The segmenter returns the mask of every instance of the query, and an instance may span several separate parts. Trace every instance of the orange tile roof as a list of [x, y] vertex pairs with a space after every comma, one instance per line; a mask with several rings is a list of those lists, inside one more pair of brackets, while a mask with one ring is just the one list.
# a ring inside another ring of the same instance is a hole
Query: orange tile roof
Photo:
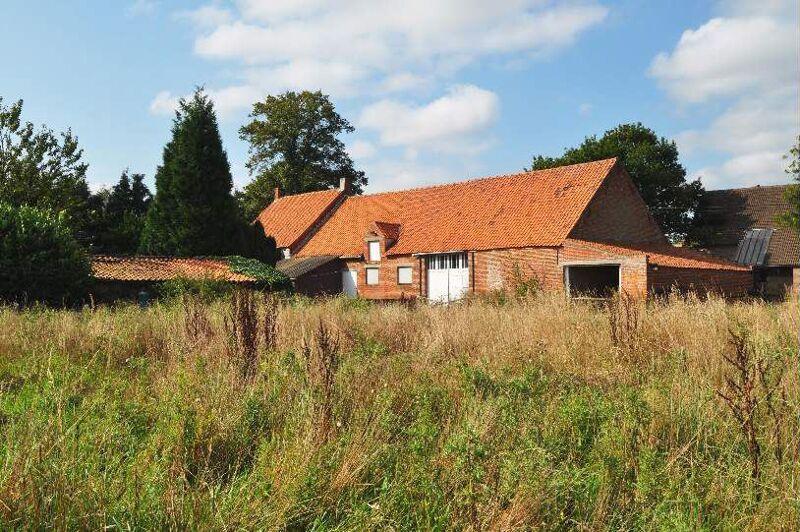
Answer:
[[298, 253], [305, 256], [318, 255], [356, 256], [362, 254], [364, 236], [375, 221], [390, 220], [402, 228], [398, 241], [387, 253], [392, 255], [463, 250], [476, 250], [539, 246], [556, 246], [562, 243], [599, 187], [616, 163], [616, 158], [518, 174], [478, 179], [442, 185], [369, 195], [347, 197], [342, 204]]
[[280, 197], [264, 209], [257, 218], [264, 228], [267, 235], [274, 237], [279, 248], [289, 248], [296, 244], [325, 214], [344, 192], [338, 189], [327, 190]]
[[629, 256], [646, 255], [648, 263], [664, 267], [721, 270], [750, 271], [750, 268], [722, 259], [714, 257], [708, 254], [690, 249], [677, 247], [667, 244], [639, 244], [635, 245], [602, 243], [575, 239], [571, 239], [567, 241], [589, 246], [611, 253]]
[[226, 260], [222, 259], [200, 258], [150, 257], [145, 256], [129, 257], [95, 256], [91, 258], [92, 275], [97, 279], [117, 281], [164, 281], [178, 278], [222, 280], [232, 282], [254, 282], [255, 278], [245, 275], [232, 272]]
[[392, 223], [380, 221], [376, 221], [375, 226], [376, 228], [384, 238], [391, 240], [397, 240], [399, 237], [401, 229], [401, 225], [396, 223]]

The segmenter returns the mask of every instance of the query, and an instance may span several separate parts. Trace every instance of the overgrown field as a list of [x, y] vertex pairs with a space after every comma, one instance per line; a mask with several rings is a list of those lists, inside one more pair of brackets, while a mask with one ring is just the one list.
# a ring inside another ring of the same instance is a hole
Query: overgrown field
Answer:
[[493, 530], [524, 529], [797, 530], [800, 522], [798, 300], [776, 305], [676, 298], [646, 305], [620, 301], [608, 307], [543, 296], [501, 302], [482, 300], [447, 307], [375, 305], [339, 299], [319, 303], [292, 299], [277, 303], [242, 296], [207, 304], [189, 301], [158, 305], [144, 311], [132, 306], [82, 311], [0, 311], [0, 528], [302, 529]]

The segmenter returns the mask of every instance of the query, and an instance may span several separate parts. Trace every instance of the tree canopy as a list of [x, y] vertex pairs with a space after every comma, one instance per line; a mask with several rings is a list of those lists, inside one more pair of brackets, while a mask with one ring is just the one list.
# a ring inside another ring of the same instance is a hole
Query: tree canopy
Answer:
[[620, 125], [606, 132], [599, 138], [595, 136], [587, 137], [579, 147], [566, 149], [563, 155], [556, 157], [534, 156], [530, 169], [535, 170], [614, 157], [620, 157], [655, 219], [667, 236], [674, 241], [683, 239], [691, 229], [693, 215], [704, 189], [699, 180], [687, 182], [685, 169], [679, 161], [678, 149], [675, 143], [663, 137], [658, 137], [655, 132], [639, 123]]
[[0, 203], [0, 300], [20, 303], [41, 302], [58, 305], [74, 303], [83, 295], [89, 279], [90, 267], [88, 259], [83, 249], [73, 237], [64, 212], [57, 214], [25, 205], [13, 206], [7, 203]]
[[283, 193], [292, 194], [334, 188], [338, 186], [340, 178], [350, 178], [352, 192], [361, 193], [368, 182], [364, 172], [356, 169], [339, 136], [354, 131], [353, 126], [336, 111], [328, 96], [318, 92], [303, 91], [298, 93], [290, 91], [277, 96], [268, 96], [264, 101], [255, 103], [250, 116], [252, 120], [240, 129], [240, 137], [250, 143], [247, 167], [253, 179], [238, 197], [243, 212], [247, 219], [252, 219], [269, 203], [273, 200], [274, 188], [279, 187]]
[[789, 163], [785, 171], [792, 177], [794, 183], [790, 185], [785, 194], [785, 198], [789, 204], [789, 210], [781, 215], [779, 222], [784, 226], [800, 232], [800, 136], [798, 136], [796, 143], [790, 150], [786, 157]]
[[117, 184], [110, 189], [102, 189], [90, 197], [91, 219], [91, 237], [90, 244], [94, 253], [118, 254], [126, 255], [134, 254], [137, 250], [144, 225], [145, 218], [151, 199], [151, 194], [145, 183], [143, 174], [131, 174], [126, 170], [122, 174]]
[[180, 100], [172, 128], [172, 138], [164, 148], [162, 164], [158, 167], [155, 177], [156, 193], [146, 218], [140, 249], [143, 253], [181, 256], [222, 255], [237, 252], [241, 244], [241, 224], [235, 199], [232, 194], [233, 183], [227, 155], [223, 148], [213, 103], [200, 87], [191, 98]]
[[22, 121], [23, 100], [4, 106], [0, 96], [0, 200], [15, 205], [26, 205], [65, 213], [65, 221], [77, 231], [84, 230], [88, 220], [89, 189], [85, 177], [88, 165], [82, 161], [83, 152], [79, 147], [77, 138], [69, 130], [58, 134], [43, 126], [37, 130], [32, 123]]

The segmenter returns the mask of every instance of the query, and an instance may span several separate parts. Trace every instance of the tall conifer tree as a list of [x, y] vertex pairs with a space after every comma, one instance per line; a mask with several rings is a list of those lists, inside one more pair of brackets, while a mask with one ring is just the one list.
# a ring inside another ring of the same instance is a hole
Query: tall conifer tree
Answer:
[[140, 247], [142, 253], [181, 256], [220, 255], [238, 252], [241, 239], [241, 226], [236, 202], [232, 194], [233, 182], [226, 153], [223, 148], [213, 104], [202, 89], [197, 89], [191, 98], [180, 101], [172, 129], [172, 139], [164, 148], [163, 161], [156, 174], [156, 193], [147, 217]]

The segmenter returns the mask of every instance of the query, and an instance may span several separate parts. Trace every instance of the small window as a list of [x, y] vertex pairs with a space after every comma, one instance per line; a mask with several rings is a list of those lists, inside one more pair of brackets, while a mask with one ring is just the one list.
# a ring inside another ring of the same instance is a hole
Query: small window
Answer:
[[379, 268], [366, 268], [366, 285], [377, 285], [379, 282]]
[[398, 280], [398, 284], [405, 285], [412, 284], [412, 266], [399, 266], [397, 270]]
[[369, 244], [369, 261], [374, 262], [379, 262], [381, 257], [380, 246], [380, 241], [371, 241], [367, 244]]

